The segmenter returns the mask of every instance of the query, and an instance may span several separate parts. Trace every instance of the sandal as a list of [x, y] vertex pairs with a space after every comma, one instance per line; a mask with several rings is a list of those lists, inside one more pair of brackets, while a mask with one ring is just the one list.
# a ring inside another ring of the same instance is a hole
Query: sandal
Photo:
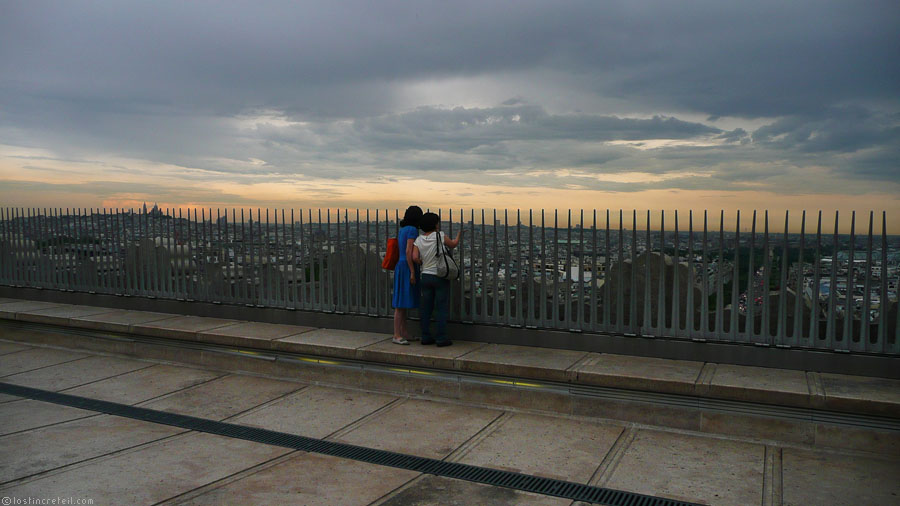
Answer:
[[392, 338], [392, 343], [400, 345], [409, 345], [410, 343], [405, 338], [396, 336]]

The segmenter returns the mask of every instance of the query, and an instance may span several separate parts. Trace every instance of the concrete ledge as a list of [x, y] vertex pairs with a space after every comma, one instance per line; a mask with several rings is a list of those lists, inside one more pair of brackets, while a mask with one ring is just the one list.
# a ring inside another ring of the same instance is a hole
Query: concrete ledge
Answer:
[[[900, 418], [900, 381], [892, 379], [812, 373], [801, 371], [643, 357], [456, 340], [452, 347], [440, 348], [413, 343], [410, 347], [391, 344], [389, 334], [329, 329], [202, 317], [23, 301], [0, 301], [0, 318], [122, 333], [335, 358], [369, 361], [400, 366], [471, 372], [539, 381], [545, 381], [741, 401], [800, 408], [815, 408], [857, 414]], [[31, 333], [37, 343], [54, 344], [52, 333]], [[199, 356], [199, 364], [213, 366], [204, 360], [229, 361], [220, 354], [204, 359], [203, 351]], [[607, 409], [627, 415], [634, 406], [607, 405]], [[126, 352], [129, 345], [137, 352], [140, 343], [118, 343], [116, 353]], [[699, 419], [692, 421], [689, 416], [679, 423], [695, 428], [703, 427]], [[152, 358], [179, 361], [170, 350]], [[519, 395], [500, 390], [495, 395]], [[280, 371], [286, 373], [289, 365]]]
[[[786, 369], [900, 379], [900, 357], [842, 353], [820, 350], [759, 346], [748, 343], [700, 342], [684, 339], [638, 337], [599, 333], [581, 333], [547, 329], [531, 329], [482, 324], [451, 322], [448, 329], [451, 336], [465, 336], [467, 341], [572, 350], [632, 356]], [[58, 304], [77, 304], [114, 309], [197, 316], [365, 332], [390, 333], [392, 326], [391, 318], [273, 308], [266, 308], [161, 299], [39, 289], [24, 287], [0, 286], [0, 300], [15, 301], [40, 301]]]

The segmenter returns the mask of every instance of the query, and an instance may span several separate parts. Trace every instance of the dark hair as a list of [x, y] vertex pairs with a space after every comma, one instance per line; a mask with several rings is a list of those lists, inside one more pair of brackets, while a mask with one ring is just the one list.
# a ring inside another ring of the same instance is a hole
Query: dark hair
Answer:
[[409, 226], [413, 226], [418, 228], [423, 215], [422, 209], [418, 206], [413, 205], [413, 206], [408, 207], [400, 224], [401, 227]]
[[435, 230], [440, 222], [440, 218], [437, 214], [429, 212], [430, 213], [425, 213], [419, 223], [420, 228], [425, 232], [431, 232]]

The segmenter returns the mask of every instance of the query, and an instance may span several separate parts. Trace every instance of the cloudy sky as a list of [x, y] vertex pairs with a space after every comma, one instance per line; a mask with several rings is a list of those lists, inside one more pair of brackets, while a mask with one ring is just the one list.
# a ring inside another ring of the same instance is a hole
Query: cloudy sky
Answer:
[[393, 207], [415, 202], [434, 207], [693, 209], [886, 210], [900, 222], [900, 6], [894, 1], [612, 2], [486, 1], [166, 2], [0, 1], [0, 197], [6, 206], [138, 206], [144, 201], [186, 206]]

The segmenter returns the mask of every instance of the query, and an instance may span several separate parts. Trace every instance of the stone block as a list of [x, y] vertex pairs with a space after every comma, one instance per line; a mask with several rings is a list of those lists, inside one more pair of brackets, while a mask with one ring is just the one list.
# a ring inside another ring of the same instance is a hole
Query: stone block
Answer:
[[824, 408], [837, 411], [841, 411], [859, 414], [880, 415], [900, 418], [900, 380], [821, 373], [820, 375], [825, 393]]
[[694, 408], [637, 402], [578, 395], [573, 395], [573, 414], [582, 416], [634, 422], [643, 424], [697, 431], [701, 430], [701, 410]]
[[703, 411], [701, 421], [701, 431], [716, 434], [767, 440], [771, 440], [812, 445], [815, 441], [815, 425], [810, 421], [794, 420], [734, 413], [726, 413]]
[[130, 331], [136, 334], [173, 339], [190, 340], [196, 340], [198, 333], [210, 330], [233, 325], [237, 322], [233, 320], [192, 316], [178, 316], [178, 317], [155, 321], [151, 321], [131, 324]]
[[273, 349], [295, 353], [328, 357], [347, 358], [353, 359], [357, 357], [357, 349], [391, 338], [390, 335], [366, 332], [360, 332], [330, 329], [318, 329], [311, 331], [271, 341]]
[[67, 326], [71, 318], [95, 315], [115, 312], [116, 310], [108, 308], [90, 306], [72, 305], [63, 305], [56, 307], [24, 311], [17, 314], [17, 320], [46, 324]]
[[273, 340], [311, 331], [314, 327], [275, 324], [260, 322], [238, 322], [234, 324], [198, 332], [196, 339], [200, 341], [231, 346], [238, 346], [254, 348], [271, 349]]
[[376, 343], [358, 349], [356, 355], [358, 359], [384, 363], [399, 364], [415, 367], [420, 367], [455, 370], [455, 359], [475, 350], [485, 347], [487, 343], [482, 343], [454, 340], [452, 346], [439, 348], [433, 345], [423, 345], [419, 342], [411, 342], [410, 346], [396, 345], [389, 339], [385, 339]]
[[164, 313], [160, 313], [137, 311], [114, 311], [114, 312], [77, 317], [70, 318], [69, 324], [75, 327], [112, 332], [129, 333], [131, 325], [176, 318], [178, 315]]
[[716, 364], [715, 373], [709, 385], [707, 396], [717, 398], [799, 407], [810, 407], [810, 398], [806, 373], [802, 371], [743, 366], [724, 364]]
[[479, 348], [456, 359], [456, 367], [461, 370], [504, 376], [527, 378], [538, 380], [559, 381], [567, 381], [567, 370], [584, 357], [588, 353], [576, 351], [509, 345], [490, 344], [484, 347]]
[[701, 362], [664, 359], [623, 355], [592, 353], [569, 370], [569, 376], [572, 382], [576, 383], [608, 387], [682, 394], [692, 394], [697, 379], [704, 364]]

